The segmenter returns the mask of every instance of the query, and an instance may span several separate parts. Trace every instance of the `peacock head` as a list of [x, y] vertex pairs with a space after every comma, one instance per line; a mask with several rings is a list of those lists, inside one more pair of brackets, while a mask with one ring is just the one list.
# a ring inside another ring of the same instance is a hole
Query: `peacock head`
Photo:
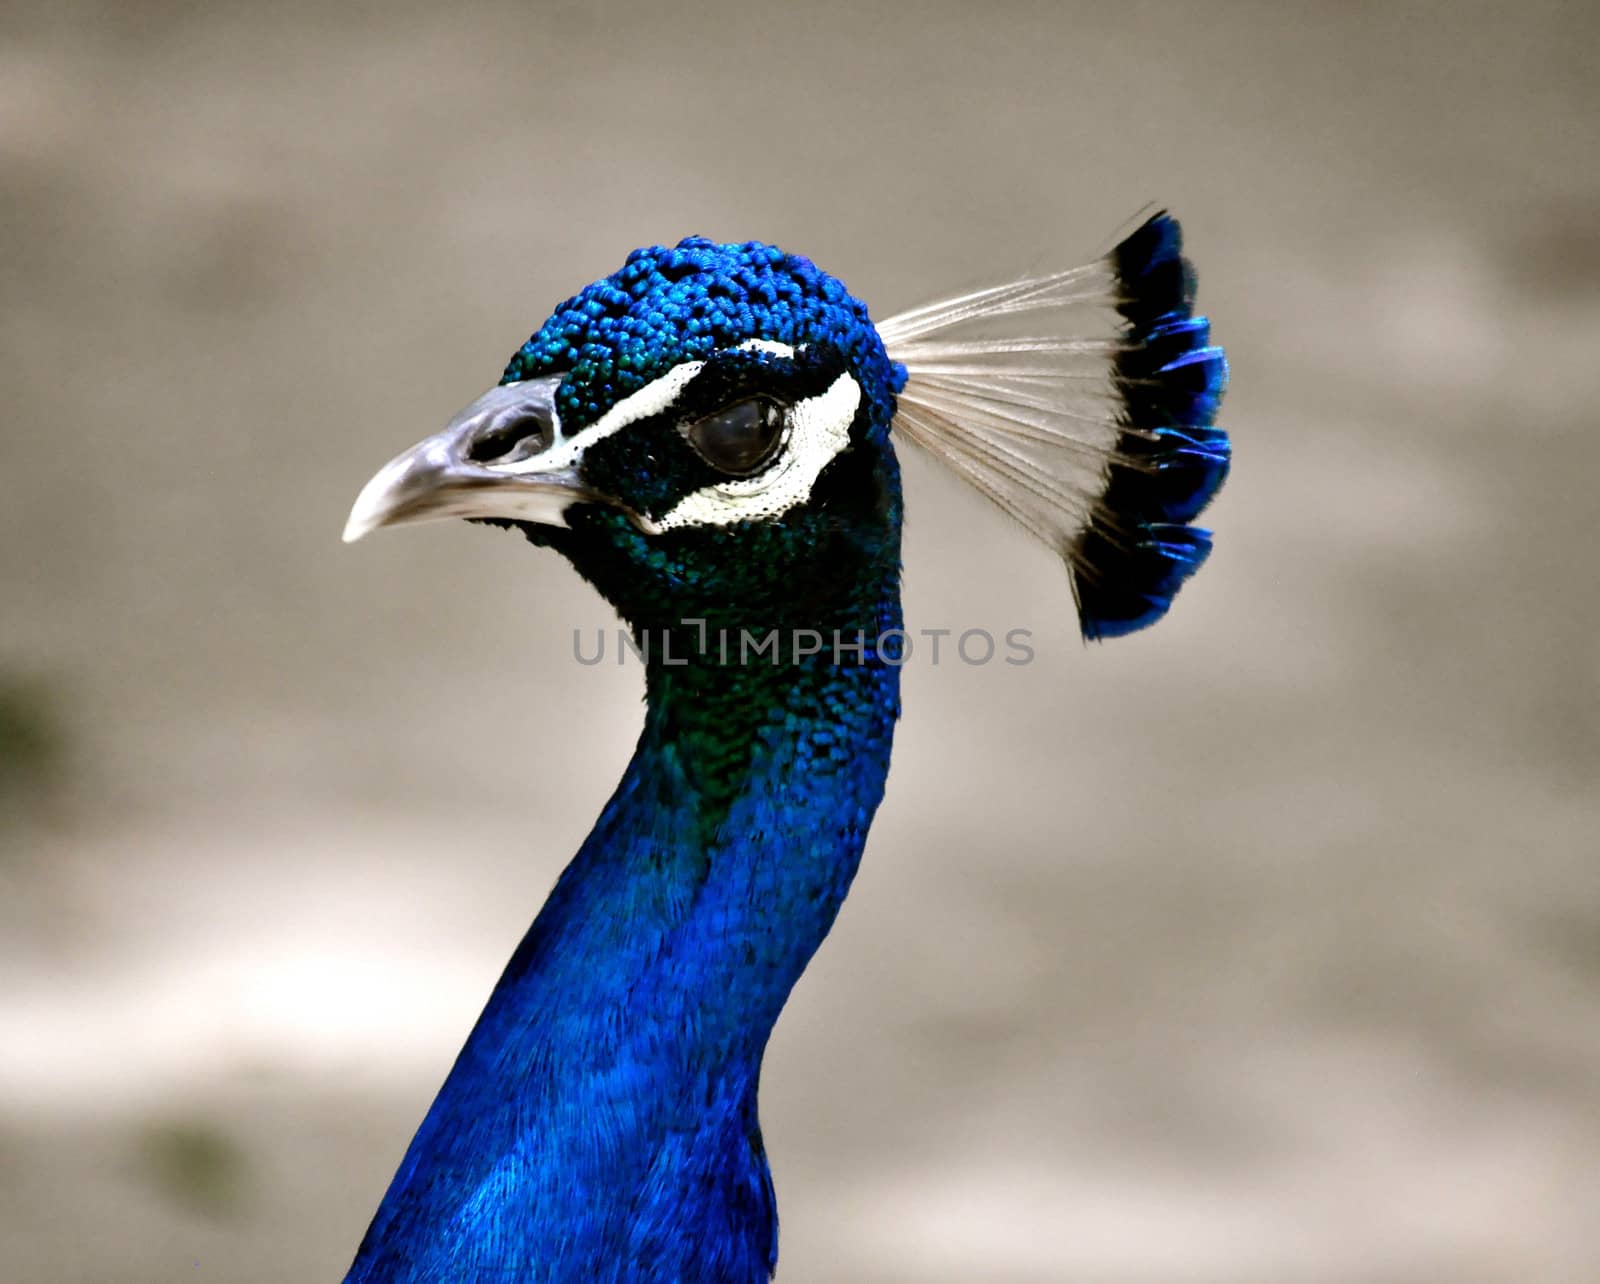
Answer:
[[444, 430], [393, 460], [364, 488], [344, 534], [350, 541], [380, 526], [456, 515], [520, 528], [532, 542], [559, 550], [636, 626], [651, 628], [691, 617], [727, 623], [812, 624], [893, 574], [898, 565], [900, 490], [889, 430], [904, 372], [891, 363], [864, 306], [808, 260], [756, 242], [729, 245], [691, 237], [675, 246], [635, 250], [621, 269], [562, 304], [512, 357], [499, 384], [459, 413]]
[[381, 525], [457, 516], [520, 528], [534, 542], [558, 549], [638, 628], [666, 627], [692, 617], [722, 626], [820, 627], [878, 609], [897, 584], [902, 491], [890, 430], [930, 452], [1065, 561], [1085, 638], [1121, 635], [1156, 621], [1211, 550], [1209, 533], [1190, 524], [1220, 488], [1230, 465], [1229, 439], [1214, 423], [1228, 368], [1193, 305], [1195, 282], [1175, 219], [1156, 213], [1096, 262], [927, 305], [874, 325], [863, 305], [808, 260], [760, 243], [720, 244], [700, 238], [635, 251], [620, 270], [566, 301], [514, 355], [500, 382], [436, 434], [393, 460], [361, 491], [344, 534], [348, 542]]

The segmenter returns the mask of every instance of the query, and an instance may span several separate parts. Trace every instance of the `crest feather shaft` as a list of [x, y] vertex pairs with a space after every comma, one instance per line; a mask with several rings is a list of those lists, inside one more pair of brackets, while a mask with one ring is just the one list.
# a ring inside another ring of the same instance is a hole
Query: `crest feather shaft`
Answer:
[[1229, 372], [1222, 349], [1210, 343], [1208, 320], [1193, 314], [1195, 272], [1182, 254], [1180, 224], [1164, 212], [1154, 214], [1097, 263], [964, 294], [896, 315], [877, 326], [890, 358], [907, 372], [894, 425], [897, 434], [927, 450], [1066, 561], [1084, 637], [1097, 639], [1131, 633], [1156, 621], [1211, 550], [1211, 533], [1190, 524], [1222, 486], [1230, 463], [1230, 441], [1214, 423]]

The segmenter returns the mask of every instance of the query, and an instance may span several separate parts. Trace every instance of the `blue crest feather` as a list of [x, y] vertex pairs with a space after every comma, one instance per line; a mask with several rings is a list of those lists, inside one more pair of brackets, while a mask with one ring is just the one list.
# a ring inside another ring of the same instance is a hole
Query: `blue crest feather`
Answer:
[[1182, 254], [1180, 224], [1160, 212], [1120, 243], [1109, 256], [1120, 293], [1115, 307], [1126, 323], [1126, 342], [1114, 359], [1113, 386], [1121, 401], [1118, 435], [1107, 485], [1069, 557], [1082, 632], [1089, 639], [1120, 636], [1147, 626], [1165, 614], [1179, 588], [1204, 562], [1211, 549], [1210, 532], [1187, 525], [1204, 509], [1224, 482], [1231, 462], [1228, 437], [1214, 423], [1229, 373], [1223, 349], [1210, 344], [1209, 321], [1192, 315], [1196, 274]]
[[897, 397], [899, 434], [931, 453], [1066, 561], [1085, 639], [1119, 636], [1147, 626], [1165, 614], [1179, 589], [1211, 550], [1209, 532], [1188, 526], [1221, 487], [1229, 468], [1229, 439], [1215, 424], [1228, 367], [1204, 317], [1192, 315], [1196, 275], [1182, 253], [1179, 223], [1158, 212], [1095, 264], [995, 286], [905, 312], [878, 324], [890, 358], [908, 371]]

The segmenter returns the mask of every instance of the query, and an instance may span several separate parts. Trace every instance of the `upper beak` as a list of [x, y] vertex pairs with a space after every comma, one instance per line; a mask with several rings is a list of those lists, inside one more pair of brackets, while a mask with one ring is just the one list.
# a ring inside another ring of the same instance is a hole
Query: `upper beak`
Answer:
[[378, 527], [453, 517], [501, 517], [546, 524], [563, 525], [567, 508], [574, 502], [599, 500], [579, 480], [577, 456], [563, 444], [554, 399], [561, 376], [549, 376], [494, 388], [460, 412], [447, 427], [391, 460], [366, 484], [355, 501], [343, 533], [344, 542], [353, 542]]

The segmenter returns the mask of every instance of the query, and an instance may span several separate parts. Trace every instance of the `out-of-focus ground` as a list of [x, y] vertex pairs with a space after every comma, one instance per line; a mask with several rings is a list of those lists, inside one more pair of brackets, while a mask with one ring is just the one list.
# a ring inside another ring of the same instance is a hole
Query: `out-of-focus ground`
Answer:
[[1032, 628], [1039, 658], [1029, 667], [912, 664], [892, 784], [851, 903], [778, 1028], [762, 1091], [784, 1218], [781, 1279], [812, 1283], [1572, 1284], [1600, 1279], [1600, 608], [1595, 560], [1600, 328], [1599, 22], [1586, 6], [1168, 6], [8, 5], [0, 16], [0, 945], [0, 1277], [14, 1283], [336, 1280], [497, 971], [622, 768], [638, 724], [639, 670], [573, 663], [570, 631], [609, 619], [563, 563], [496, 532], [440, 525], [340, 546], [345, 507], [373, 468], [474, 396], [551, 306], [640, 244], [692, 233], [771, 239], [810, 254], [884, 314], [966, 285], [1089, 257], [1148, 200], [1179, 211], [1236, 378], [1225, 408], [1239, 463], [1212, 516], [1218, 552], [1159, 629], [1100, 649], [1079, 646], [1060, 567], [920, 459], [909, 462], [908, 616], [914, 627]]

